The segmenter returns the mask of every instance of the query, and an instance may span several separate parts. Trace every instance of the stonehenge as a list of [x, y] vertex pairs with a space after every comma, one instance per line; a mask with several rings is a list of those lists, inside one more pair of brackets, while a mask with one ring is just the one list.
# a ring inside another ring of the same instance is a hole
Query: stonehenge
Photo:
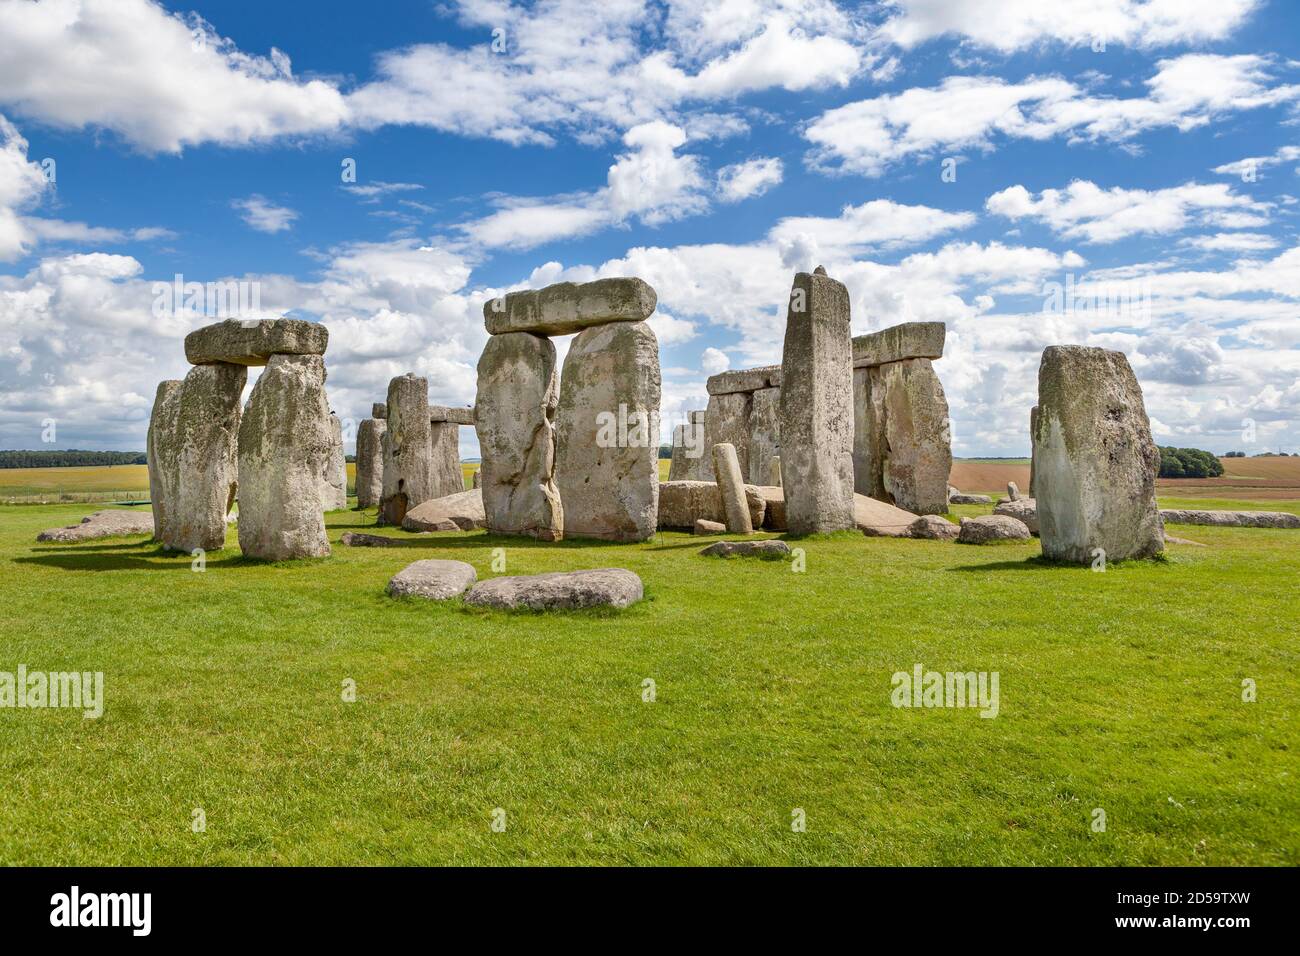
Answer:
[[848, 290], [820, 267], [813, 273], [797, 273], [792, 287], [785, 332], [780, 403], [781, 454], [788, 531], [796, 535], [830, 532], [854, 528], [853, 416], [849, 299]]
[[158, 385], [147, 431], [146, 448], [154, 536], [155, 540], [162, 542], [169, 528], [176, 505], [179, 468], [173, 438], [179, 414], [179, 401], [182, 384], [181, 380], [164, 380]]
[[325, 511], [346, 509], [347, 505], [347, 491], [346, 460], [344, 448], [342, 422], [335, 413], [331, 412], [329, 421], [330, 433], [330, 446], [322, 491], [322, 506]]
[[415, 506], [438, 496], [435, 492], [435, 482], [441, 482], [441, 476], [435, 477], [427, 379], [407, 372], [390, 380], [387, 396], [387, 424], [384, 450], [382, 494], [379, 509], [379, 524], [400, 525], [407, 511]]
[[1154, 491], [1160, 455], [1153, 441], [1140, 387], [1124, 354], [1099, 348], [1065, 345], [1045, 348], [1039, 369], [1037, 422], [1033, 433], [1034, 487], [1039, 534], [1045, 559], [1090, 564], [1099, 559], [1109, 561], [1154, 557], [1164, 549], [1163, 529]]
[[356, 441], [356, 488], [357, 504], [360, 509], [367, 509], [378, 506], [382, 498], [383, 476], [383, 438], [387, 428], [386, 417], [379, 416], [363, 420], [358, 426]]
[[942, 385], [932, 366], [932, 359], [942, 356], [946, 327], [941, 322], [906, 323], [853, 339], [854, 451], [854, 483], [856, 492], [888, 501], [917, 514], [945, 514], [948, 509], [948, 481], [952, 464], [949, 411]]
[[669, 480], [700, 480], [707, 473], [706, 462], [709, 458], [709, 451], [704, 442], [704, 429], [706, 414], [705, 410], [689, 411], [686, 423], [675, 426], [673, 432], [672, 455], [670, 463]]
[[750, 534], [754, 530], [746, 500], [745, 489], [736, 449], [731, 444], [723, 443], [714, 446], [712, 452], [716, 482], [721, 496], [725, 518], [726, 530], [731, 533]]

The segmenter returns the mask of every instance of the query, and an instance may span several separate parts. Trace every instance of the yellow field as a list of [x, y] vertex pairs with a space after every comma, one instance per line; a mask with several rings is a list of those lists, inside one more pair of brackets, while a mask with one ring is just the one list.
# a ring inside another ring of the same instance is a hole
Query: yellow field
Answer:
[[18, 496], [42, 494], [112, 492], [126, 491], [147, 493], [149, 487], [147, 465], [115, 465], [106, 466], [0, 469], [0, 496]]

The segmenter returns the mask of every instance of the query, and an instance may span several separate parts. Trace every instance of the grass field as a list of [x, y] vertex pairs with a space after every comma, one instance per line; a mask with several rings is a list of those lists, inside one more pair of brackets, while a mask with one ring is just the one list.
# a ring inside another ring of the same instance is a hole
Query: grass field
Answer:
[[[350, 511], [328, 515], [332, 558], [273, 566], [244, 561], [235, 548], [209, 555], [205, 572], [137, 537], [57, 546], [33, 541], [40, 528], [74, 521], [87, 506], [0, 506], [0, 669], [103, 671], [107, 708], [97, 721], [67, 710], [0, 710], [0, 864], [679, 863], [977, 864], [1300, 864], [1300, 622], [1295, 531], [1186, 527], [1175, 531], [1209, 547], [1173, 546], [1168, 561], [1113, 565], [1104, 573], [1040, 564], [1037, 542], [982, 548], [851, 535], [803, 542], [808, 570], [794, 574], [790, 564], [700, 558], [701, 540], [673, 533], [643, 545], [548, 544], [451, 532], [391, 549], [349, 549], [336, 544], [345, 529], [371, 527], [372, 516]], [[643, 576], [647, 600], [621, 613], [522, 615], [387, 599], [385, 581], [408, 562], [429, 556], [467, 560], [489, 578], [495, 548], [502, 548], [509, 574], [622, 565]], [[998, 671], [1001, 704], [994, 720], [967, 709], [896, 709], [890, 705], [891, 675], [920, 663], [930, 670]], [[1258, 702], [1241, 701], [1245, 678], [1257, 682]], [[794, 809], [806, 812], [807, 832], [791, 832]], [[1092, 831], [1095, 807], [1106, 811], [1106, 832]], [[345, 680], [356, 681], [356, 702], [341, 699]], [[495, 809], [506, 811], [505, 832], [491, 829]], [[206, 813], [206, 831], [192, 832], [194, 810]], [[644, 680], [656, 682], [656, 700], [643, 702]]]

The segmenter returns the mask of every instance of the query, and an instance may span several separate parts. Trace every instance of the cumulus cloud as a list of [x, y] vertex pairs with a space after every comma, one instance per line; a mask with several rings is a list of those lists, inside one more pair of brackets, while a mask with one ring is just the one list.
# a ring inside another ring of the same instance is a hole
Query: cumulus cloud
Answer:
[[244, 222], [256, 231], [272, 234], [288, 230], [299, 216], [295, 210], [271, 202], [261, 195], [255, 194], [249, 197], [232, 201], [231, 207], [239, 211]]
[[4, 116], [0, 116], [0, 261], [12, 261], [23, 255], [35, 239], [29, 221], [20, 216], [19, 211], [34, 205], [45, 191], [47, 183], [40, 164], [28, 160], [28, 142]]
[[705, 374], [710, 376], [718, 374], [729, 369], [731, 364], [730, 358], [722, 351], [713, 347], [706, 347], [701, 354], [701, 367]]
[[798, 247], [807, 250], [803, 258], [810, 259], [819, 254], [839, 259], [853, 256], [870, 249], [883, 249], [916, 244], [947, 232], [963, 229], [973, 224], [977, 218], [971, 212], [952, 213], [926, 206], [901, 204], [879, 198], [856, 206], [845, 206], [837, 218], [803, 216], [782, 218], [769, 233], [769, 240], [785, 248]]
[[782, 181], [783, 173], [783, 165], [780, 159], [771, 157], [759, 157], [742, 162], [725, 166], [718, 171], [717, 178], [718, 195], [720, 200], [727, 203], [736, 202], [763, 194]]

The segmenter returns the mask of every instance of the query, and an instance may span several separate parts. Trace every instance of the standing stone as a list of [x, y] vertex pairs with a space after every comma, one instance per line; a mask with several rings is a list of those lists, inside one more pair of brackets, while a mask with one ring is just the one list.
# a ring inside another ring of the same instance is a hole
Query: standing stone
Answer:
[[228, 515], [235, 501], [237, 482], [237, 447], [240, 424], [242, 394], [247, 378], [247, 366], [214, 362], [191, 368], [180, 390], [179, 414], [173, 435], [178, 472], [176, 505], [161, 541], [164, 548], [188, 552], [195, 549], [220, 550], [225, 544]]
[[883, 481], [885, 448], [883, 390], [873, 386], [880, 376], [878, 370], [870, 367], [862, 367], [853, 369], [854, 443], [853, 447], [854, 489], [856, 493], [881, 500], [888, 500], [888, 495]]
[[329, 429], [329, 411], [324, 388], [326, 374], [322, 355], [273, 355], [255, 384], [238, 430], [239, 544], [245, 556], [269, 561], [330, 555], [330, 549], [326, 535], [321, 496], [321, 478], [329, 458], [332, 439]]
[[670, 480], [702, 480], [707, 471], [711, 456], [705, 443], [705, 429], [706, 413], [703, 409], [688, 412], [688, 420], [683, 429], [684, 446], [679, 460], [678, 450], [677, 429], [674, 429], [674, 449], [673, 460], [670, 466]]
[[431, 499], [459, 493], [465, 490], [459, 451], [459, 424], [451, 421], [430, 421]]
[[1030, 474], [1028, 488], [1028, 495], [1032, 498], [1036, 496], [1035, 485], [1036, 458], [1033, 442], [1033, 436], [1036, 432], [1039, 413], [1039, 405], [1031, 406], [1030, 417], [1031, 447]]
[[780, 388], [763, 388], [752, 393], [749, 423], [747, 472], [750, 484], [761, 485], [767, 483], [771, 472], [771, 463], [780, 451]]
[[1017, 501], [1021, 499], [1021, 494], [1017, 485], [1014, 481], [1008, 481], [1007, 488], [1008, 494], [1007, 496], [1009, 501]]
[[657, 525], [659, 416], [661, 385], [657, 338], [645, 322], [620, 322], [584, 330], [573, 341], [565, 358], [557, 417], [556, 484], [563, 502], [565, 535], [615, 541], [639, 541], [653, 537]]
[[952, 464], [949, 410], [942, 386], [929, 358], [914, 358], [854, 371], [854, 443], [855, 489], [860, 493], [885, 501], [916, 514], [945, 514], [948, 509], [948, 482]]
[[750, 534], [754, 531], [747, 501], [744, 482], [735, 448], [731, 444], [723, 443], [713, 446], [712, 453], [716, 480], [722, 500], [726, 524], [726, 530], [730, 533]]
[[560, 391], [555, 346], [549, 339], [524, 332], [493, 335], [486, 344], [477, 366], [476, 429], [481, 452], [480, 483], [487, 530], [493, 533], [528, 536], [547, 541], [561, 540], [564, 530], [564, 511], [554, 478], [555, 462], [555, 413]]
[[431, 424], [428, 409], [428, 380], [411, 372], [391, 379], [387, 399], [387, 448], [385, 454], [383, 474], [383, 489], [378, 518], [380, 524], [400, 525], [407, 511], [425, 501], [436, 497], [433, 476]]
[[774, 456], [770, 461], [768, 481], [767, 482], [768, 486], [780, 488], [783, 487], [782, 483], [781, 460], [779, 456]]
[[356, 445], [356, 492], [358, 508], [367, 509], [378, 506], [382, 497], [383, 483], [383, 438], [388, 423], [383, 419], [370, 418], [362, 421], [358, 427]]
[[828, 277], [821, 268], [815, 273], [797, 273], [793, 284], [784, 339], [780, 409], [780, 430], [787, 524], [789, 532], [797, 535], [853, 529], [854, 513], [852, 366], [849, 293], [843, 284]]
[[322, 485], [322, 506], [325, 511], [343, 510], [347, 508], [347, 492], [346, 459], [343, 441], [342, 422], [331, 410], [328, 423], [331, 439], [330, 450]]
[[668, 480], [685, 480], [688, 468], [688, 446], [690, 437], [689, 430], [691, 426], [687, 424], [674, 425], [669, 473]]
[[1036, 510], [1044, 558], [1077, 563], [1093, 563], [1100, 548], [1106, 561], [1152, 557], [1164, 549], [1164, 537], [1154, 491], [1160, 456], [1152, 437], [1140, 387], [1123, 353], [1081, 346], [1052, 346], [1044, 350], [1039, 372], [1039, 411], [1034, 436]]
[[[750, 434], [749, 424], [753, 394], [745, 391], [710, 395], [705, 421], [704, 448], [709, 449], [718, 444], [731, 444], [735, 447], [743, 474], [748, 474], [748, 449]], [[703, 457], [703, 465], [701, 469], [701, 480], [714, 480], [712, 456], [706, 453]]]
[[473, 471], [472, 476], [471, 489], [477, 489], [481, 487], [481, 468]]
[[169, 534], [172, 517], [175, 512], [179, 478], [179, 460], [174, 439], [180, 406], [180, 394], [183, 383], [179, 380], [164, 380], [158, 384], [147, 433], [147, 461], [154, 528], [154, 539], [161, 542]]

